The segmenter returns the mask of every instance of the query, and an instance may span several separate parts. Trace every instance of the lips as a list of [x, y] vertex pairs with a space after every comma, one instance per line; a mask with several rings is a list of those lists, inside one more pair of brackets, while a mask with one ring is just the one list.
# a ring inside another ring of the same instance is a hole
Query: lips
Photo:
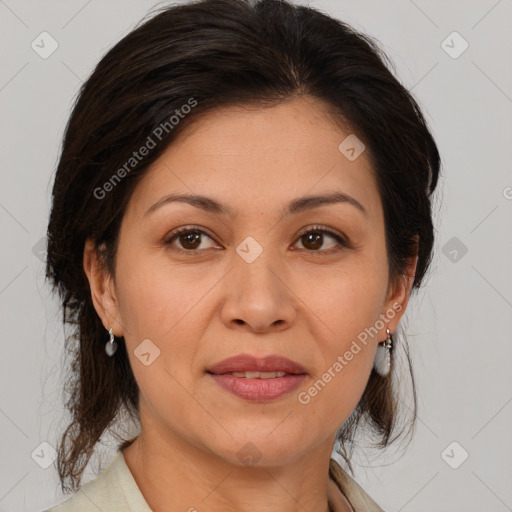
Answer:
[[284, 372], [288, 374], [298, 375], [307, 373], [304, 367], [298, 363], [283, 356], [273, 355], [262, 358], [258, 358], [247, 354], [241, 354], [226, 359], [217, 363], [206, 370], [207, 373], [222, 375], [234, 372]]

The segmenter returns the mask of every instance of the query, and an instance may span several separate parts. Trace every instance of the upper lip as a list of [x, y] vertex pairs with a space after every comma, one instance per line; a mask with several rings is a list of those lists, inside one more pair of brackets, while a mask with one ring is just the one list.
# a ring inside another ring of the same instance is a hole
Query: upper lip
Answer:
[[283, 356], [275, 355], [271, 355], [263, 358], [259, 358], [248, 354], [242, 354], [230, 357], [219, 362], [207, 369], [207, 373], [220, 374], [235, 372], [255, 371], [264, 372], [283, 371], [289, 374], [305, 374], [306, 370], [299, 364]]

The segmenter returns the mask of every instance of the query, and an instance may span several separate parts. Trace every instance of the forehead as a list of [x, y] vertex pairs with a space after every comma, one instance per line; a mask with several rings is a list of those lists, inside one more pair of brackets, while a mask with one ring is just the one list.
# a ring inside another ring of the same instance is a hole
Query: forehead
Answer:
[[[355, 160], [347, 158], [346, 145], [354, 145], [349, 129], [343, 130], [333, 119], [326, 105], [316, 99], [303, 97], [266, 108], [246, 107], [240, 106], [220, 108], [197, 116], [168, 147], [142, 178], [132, 198], [144, 212], [167, 193], [195, 194], [213, 196], [232, 214], [243, 214], [246, 207], [257, 203], [267, 209], [274, 204], [282, 214], [283, 204], [298, 197], [338, 191], [355, 198], [368, 210], [372, 210], [372, 203], [379, 200], [369, 157], [365, 148]], [[354, 148], [361, 152], [361, 147]]]

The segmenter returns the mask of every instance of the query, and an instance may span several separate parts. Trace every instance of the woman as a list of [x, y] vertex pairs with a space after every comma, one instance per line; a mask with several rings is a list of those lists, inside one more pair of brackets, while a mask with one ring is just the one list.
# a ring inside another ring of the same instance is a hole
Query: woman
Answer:
[[[122, 39], [101, 61], [81, 90], [67, 127], [53, 191], [53, 204], [49, 223], [47, 274], [61, 296], [65, 320], [75, 328], [66, 342], [71, 357], [68, 407], [73, 418], [59, 445], [57, 465], [63, 491], [79, 491], [53, 511], [189, 510], [382, 511], [351, 476], [350, 456], [356, 432], [364, 425], [385, 448], [397, 435], [396, 355], [403, 351], [409, 364], [405, 338], [396, 334], [412, 290], [420, 287], [432, 257], [433, 235], [430, 199], [438, 180], [440, 160], [436, 144], [414, 99], [389, 71], [375, 42], [315, 9], [273, 0], [205, 0], [166, 8]], [[120, 440], [116, 456], [99, 476], [79, 489], [81, 474], [102, 435], [111, 432]], [[131, 418], [140, 430], [135, 437], [115, 433]], [[336, 442], [347, 471], [331, 457]]]

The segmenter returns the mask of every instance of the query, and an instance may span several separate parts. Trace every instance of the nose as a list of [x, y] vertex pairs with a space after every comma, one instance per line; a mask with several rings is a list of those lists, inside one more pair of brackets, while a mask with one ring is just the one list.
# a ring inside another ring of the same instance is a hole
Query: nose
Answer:
[[279, 261], [268, 250], [264, 250], [253, 262], [249, 263], [237, 254], [234, 258], [234, 267], [228, 275], [224, 287], [225, 293], [221, 313], [221, 317], [224, 324], [232, 329], [246, 330], [257, 333], [271, 331], [275, 332], [287, 329], [293, 324], [297, 313], [297, 297], [294, 293], [291, 275]]

